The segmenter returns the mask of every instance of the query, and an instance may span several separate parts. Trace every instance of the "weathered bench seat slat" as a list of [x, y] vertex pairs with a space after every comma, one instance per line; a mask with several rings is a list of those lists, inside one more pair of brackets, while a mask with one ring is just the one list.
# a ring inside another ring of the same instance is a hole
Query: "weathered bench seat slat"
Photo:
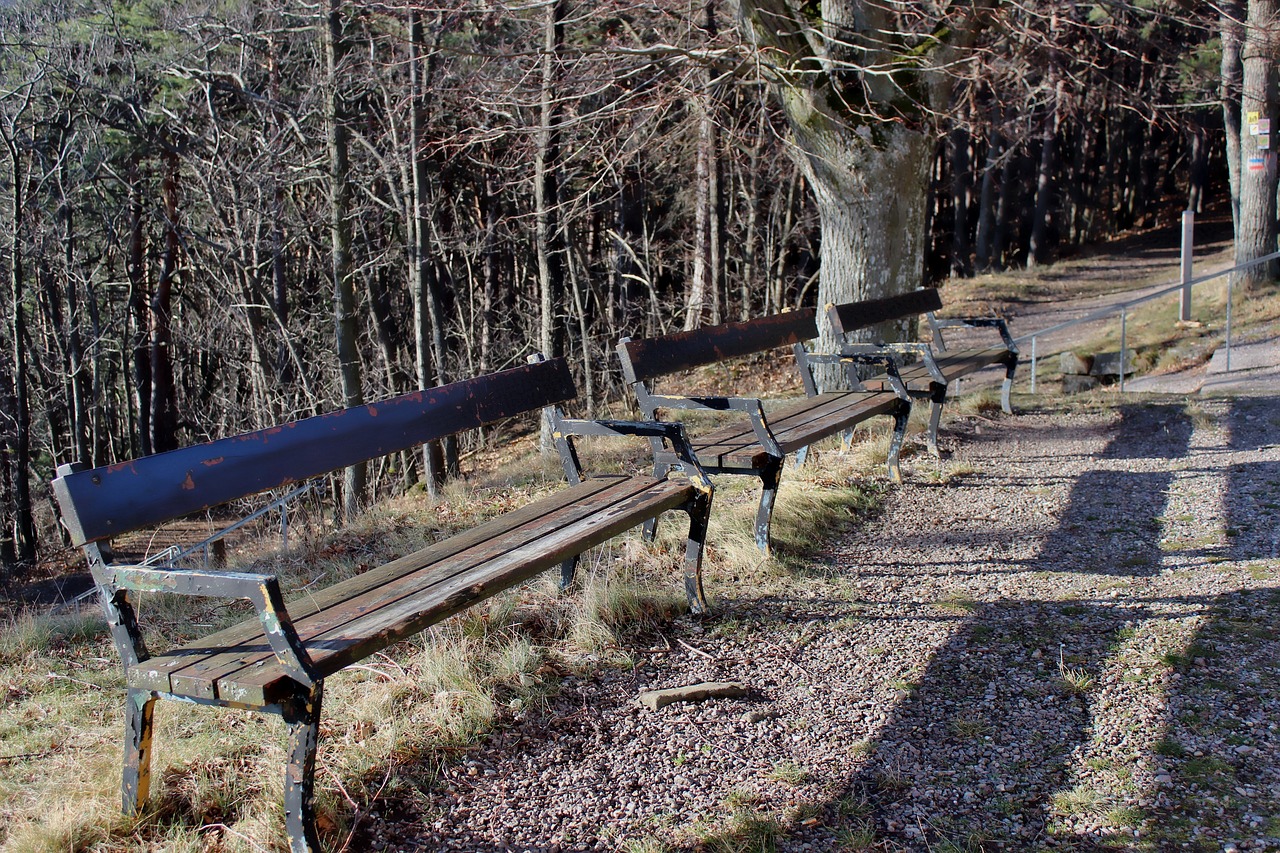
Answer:
[[[771, 518], [785, 456], [794, 452], [800, 460], [810, 444], [881, 414], [891, 414], [896, 422], [887, 465], [894, 481], [900, 480], [897, 458], [911, 405], [905, 391], [860, 390], [819, 394], [806, 361], [800, 361], [805, 342], [817, 337], [816, 310], [809, 308], [764, 317], [639, 340], [623, 339], [617, 347], [624, 377], [632, 387], [641, 411], [650, 419], [669, 409], [706, 409], [721, 412], [734, 421], [694, 435], [690, 441], [700, 464], [710, 472], [759, 476], [763, 484], [756, 521], [756, 544], [767, 553]], [[785, 346], [793, 347], [807, 397], [766, 412], [762, 400], [729, 396], [666, 396], [653, 393], [650, 382], [668, 374], [700, 368], [730, 359], [769, 351]], [[655, 447], [656, 472], [675, 457]], [[891, 371], [897, 368], [890, 357], [870, 357]], [[841, 361], [863, 361], [867, 356], [834, 357]]]
[[[949, 351], [943, 354], [934, 354], [935, 363], [948, 382], [961, 378], [985, 367], [1004, 364], [1007, 359], [1007, 350], [997, 347], [990, 348]], [[901, 378], [913, 390], [926, 388], [933, 378], [925, 364], [919, 362], [898, 367]], [[891, 387], [888, 377], [881, 374], [863, 382], [865, 388], [877, 390], [887, 390]]]
[[[595, 477], [579, 488], [558, 491], [537, 502], [520, 507], [486, 523], [430, 545], [419, 551], [374, 568], [352, 578], [295, 598], [287, 606], [302, 640], [300, 625], [306, 625], [313, 635], [322, 618], [331, 626], [340, 623], [327, 615], [365, 589], [376, 590], [379, 586], [394, 584], [423, 565], [448, 560], [465, 551], [484, 545], [503, 527], [514, 529], [535, 524], [564, 508], [595, 497], [610, 487], [616, 487], [618, 478]], [[246, 620], [183, 646], [181, 655], [172, 651], [161, 657], [153, 657], [131, 670], [130, 678], [139, 680], [137, 686], [180, 693], [188, 683], [198, 696], [211, 698], [214, 692], [205, 685], [231, 674], [244, 665], [271, 657], [270, 649], [261, 647], [264, 640], [261, 622]], [[196, 672], [182, 673], [187, 667], [200, 667]], [[203, 657], [196, 654], [201, 646], [207, 650]]]
[[[294, 615], [294, 625], [319, 674], [326, 676], [368, 656], [370, 646], [381, 647], [418, 632], [482, 599], [563, 562], [570, 554], [606, 540], [652, 517], [655, 513], [677, 508], [687, 499], [680, 481], [615, 476], [593, 478], [564, 491], [577, 494], [580, 499], [534, 520], [516, 524], [503, 516], [481, 525], [487, 538], [459, 551], [449, 539], [328, 588], [343, 595], [323, 609], [304, 616]], [[238, 634], [254, 633], [234, 645], [235, 652], [209, 653], [219, 648], [207, 638], [179, 648], [135, 668], [130, 678], [131, 686], [243, 704], [266, 704], [278, 701], [290, 688], [288, 677], [279, 667], [256, 619], [231, 629]]]
[[[898, 398], [892, 393], [868, 395], [863, 392], [826, 392], [779, 408], [769, 413], [769, 424], [783, 451], [787, 453], [795, 452], [815, 442], [844, 431], [852, 418], [864, 419], [882, 414], [892, 414], [898, 404]], [[701, 461], [720, 467], [756, 468], [764, 463], [768, 455], [749, 425], [733, 424], [696, 437], [691, 442]], [[891, 392], [892, 388], [874, 389]]]

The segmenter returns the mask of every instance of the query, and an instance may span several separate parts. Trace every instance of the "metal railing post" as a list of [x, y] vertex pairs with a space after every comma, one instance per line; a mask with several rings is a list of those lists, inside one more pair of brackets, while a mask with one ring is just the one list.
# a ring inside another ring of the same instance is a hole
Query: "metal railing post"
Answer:
[[1231, 372], [1232, 315], [1233, 289], [1236, 276], [1234, 273], [1228, 276], [1225, 329], [1225, 372]]
[[1186, 322], [1191, 320], [1192, 298], [1192, 282], [1194, 225], [1195, 214], [1193, 210], [1185, 210], [1182, 215], [1181, 274], [1181, 282], [1183, 286], [1179, 316], [1179, 321]]
[[1030, 393], [1035, 394], [1037, 382], [1037, 344], [1038, 338], [1034, 335], [1031, 339]]
[[1121, 323], [1120, 342], [1119, 364], [1120, 378], [1120, 392], [1124, 393], [1125, 389], [1126, 345], [1127, 319], [1127, 308], [1122, 307], [1120, 314]]

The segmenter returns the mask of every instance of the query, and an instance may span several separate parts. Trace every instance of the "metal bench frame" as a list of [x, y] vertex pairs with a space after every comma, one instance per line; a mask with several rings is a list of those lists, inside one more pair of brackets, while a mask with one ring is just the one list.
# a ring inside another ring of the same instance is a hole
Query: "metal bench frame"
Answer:
[[[910, 397], [898, 377], [897, 360], [888, 354], [809, 354], [804, 345], [817, 337], [816, 312], [808, 308], [647, 339], [622, 338], [617, 347], [625, 381], [631, 386], [644, 418], [659, 419], [663, 410], [707, 410], [733, 415], [750, 425], [738, 438], [733, 452], [724, 454], [718, 441], [731, 427], [693, 438], [693, 448], [704, 471], [714, 474], [744, 474], [761, 479], [761, 495], [755, 522], [755, 542], [761, 551], [769, 554], [771, 520], [786, 455], [795, 452], [799, 465], [804, 463], [809, 445], [829, 435], [849, 432], [854, 425], [882, 413], [894, 417], [894, 429], [886, 465], [893, 482], [902, 482], [898, 458], [910, 411]], [[716, 395], [676, 396], [653, 393], [651, 383], [658, 377], [784, 347], [791, 346], [806, 396], [805, 400], [768, 415], [760, 398]], [[842, 364], [850, 369], [871, 364], [884, 369], [891, 391], [820, 392], [809, 367], [818, 362]], [[655, 476], [677, 460], [655, 446]], [[652, 536], [652, 523], [645, 529]], [[802, 422], [792, 428], [791, 420]]]
[[[943, 408], [951, 382], [991, 365], [1004, 364], [1006, 371], [1001, 394], [1002, 411], [1013, 414], [1010, 398], [1019, 352], [1004, 319], [995, 317], [938, 318], [935, 313], [943, 308], [937, 288], [924, 288], [906, 294], [870, 300], [827, 305], [825, 313], [835, 333], [848, 341], [841, 346], [842, 354], [890, 355], [898, 361], [900, 376], [912, 397], [931, 400], [931, 410], [926, 438], [930, 454], [939, 457], [938, 436]], [[932, 332], [933, 342], [859, 342], [848, 340], [860, 330], [882, 323], [916, 318], [923, 315]], [[992, 328], [1000, 335], [1002, 346], [955, 351], [947, 348], [943, 329]], [[882, 388], [890, 377], [884, 375], [861, 381], [851, 375], [855, 387]], [[915, 359], [919, 369], [912, 369], [911, 359]]]

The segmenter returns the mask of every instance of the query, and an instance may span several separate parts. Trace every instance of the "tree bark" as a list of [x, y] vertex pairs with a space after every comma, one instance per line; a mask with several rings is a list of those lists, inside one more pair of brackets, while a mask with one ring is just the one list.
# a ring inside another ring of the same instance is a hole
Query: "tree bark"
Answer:
[[[738, 0], [744, 30], [774, 68], [772, 79], [795, 143], [794, 154], [810, 185], [821, 223], [819, 304], [880, 297], [909, 291], [923, 285], [927, 180], [934, 149], [930, 109], [949, 99], [945, 76], [931, 70], [935, 55], [951, 50], [934, 36], [910, 35], [908, 19], [895, 13], [896, 6], [855, 0], [829, 0], [821, 5], [821, 19], [814, 21], [811, 7], [784, 0]], [[899, 339], [905, 330], [893, 327], [865, 330], [867, 338]], [[823, 370], [822, 383], [830, 388], [843, 381], [841, 369]], [[827, 324], [820, 324], [820, 347], [829, 348], [837, 344]], [[969, 36], [964, 24], [946, 28], [960, 41]]]

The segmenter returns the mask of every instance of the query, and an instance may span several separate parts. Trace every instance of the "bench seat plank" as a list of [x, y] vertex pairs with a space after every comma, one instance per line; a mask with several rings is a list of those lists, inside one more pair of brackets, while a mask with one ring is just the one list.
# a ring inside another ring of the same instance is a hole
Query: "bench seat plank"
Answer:
[[[769, 413], [770, 427], [784, 452], [791, 453], [876, 415], [891, 413], [899, 403], [894, 393], [840, 391], [823, 393], [796, 401]], [[768, 456], [750, 426], [738, 422], [699, 436], [692, 442], [702, 464], [725, 468], [757, 468], [764, 464]]]
[[[1009, 352], [1002, 347], [986, 348], [957, 351], [949, 351], [935, 355], [935, 361], [948, 383], [988, 366], [1007, 363]], [[899, 368], [900, 375], [905, 383], [914, 390], [925, 389], [934, 381], [926, 366], [920, 361]], [[890, 385], [887, 376], [881, 374], [863, 382], [864, 386], [870, 390], [890, 390]]]
[[[289, 602], [287, 608], [296, 623], [307, 620], [314, 625], [318, 616], [346, 602], [359, 590], [392, 583], [430, 561], [442, 561], [493, 539], [498, 529], [535, 523], [548, 514], [619, 484], [621, 477], [598, 477], [574, 490], [563, 490], [476, 527], [359, 575]], [[206, 699], [218, 698], [212, 684], [245, 665], [274, 657], [265, 645], [261, 624], [255, 620], [247, 620], [203, 638], [199, 644], [188, 643], [179, 654], [171, 653], [144, 661], [131, 671], [131, 684], [138, 687]]]
[[[324, 590], [325, 602], [305, 616], [294, 616], [295, 627], [318, 672], [324, 676], [445, 618], [480, 600], [556, 565], [575, 552], [602, 542], [657, 513], [680, 506], [688, 500], [692, 486], [685, 480], [666, 480], [649, 477], [604, 476], [592, 478], [553, 496], [571, 495], [571, 500], [541, 501], [523, 509], [541, 510], [534, 519], [524, 510], [504, 515], [462, 535], [429, 547]], [[251, 706], [271, 704], [293, 688], [269, 649], [258, 620], [249, 620], [220, 634], [231, 645], [220, 647], [218, 633], [148, 661], [131, 671], [130, 686]]]

